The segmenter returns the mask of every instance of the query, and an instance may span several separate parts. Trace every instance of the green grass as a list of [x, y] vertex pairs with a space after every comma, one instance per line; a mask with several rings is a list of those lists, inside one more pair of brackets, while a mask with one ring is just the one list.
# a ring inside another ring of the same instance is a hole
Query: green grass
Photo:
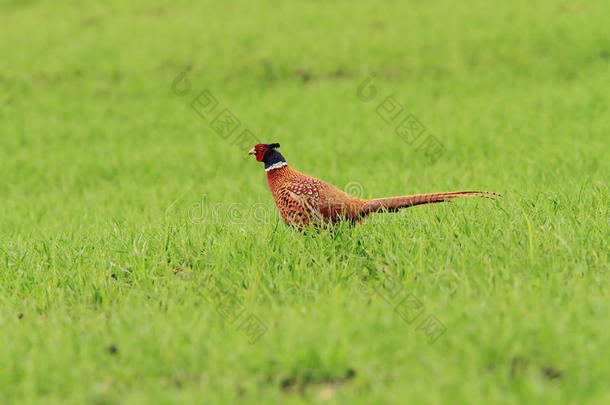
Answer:
[[[3, 403], [399, 403], [610, 403], [610, 359], [608, 237], [608, 164], [610, 44], [607, 1], [469, 2], [246, 2], [106, 2], [87, 6], [75, 1], [0, 1], [0, 397]], [[480, 188], [503, 193], [501, 201], [470, 199], [376, 216], [360, 227], [302, 235], [279, 223], [261, 166], [244, 153], [251, 145], [239, 146], [217, 135], [190, 106], [191, 100], [206, 88], [261, 141], [282, 143], [281, 151], [293, 167], [344, 188], [349, 182], [367, 197]], [[375, 112], [376, 105], [392, 94], [447, 148], [441, 159], [431, 166], [417, 148], [404, 142]], [[422, 315], [408, 323], [384, 297], [395, 289], [420, 303]], [[419, 324], [431, 314], [443, 323], [446, 331], [432, 343]], [[359, 100], [356, 88], [374, 71], [377, 99], [368, 103]], [[183, 97], [172, 92], [172, 82], [187, 65], [191, 91]], [[240, 323], [253, 314], [267, 329], [255, 342]], [[227, 313], [242, 308], [246, 311], [233, 323]]]

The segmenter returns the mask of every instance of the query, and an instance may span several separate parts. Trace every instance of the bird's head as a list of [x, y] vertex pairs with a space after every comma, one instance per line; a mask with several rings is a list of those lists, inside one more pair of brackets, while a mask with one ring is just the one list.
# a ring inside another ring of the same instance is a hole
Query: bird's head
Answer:
[[275, 149], [280, 147], [280, 143], [274, 143], [270, 144], [258, 144], [253, 147], [248, 153], [248, 154], [256, 156], [256, 161], [260, 162], [264, 161], [266, 155], [275, 150]]
[[258, 144], [253, 147], [247, 154], [255, 155], [258, 162], [263, 162], [267, 171], [279, 168], [286, 166], [285, 158], [276, 149], [280, 147], [280, 143], [273, 143], [269, 144]]

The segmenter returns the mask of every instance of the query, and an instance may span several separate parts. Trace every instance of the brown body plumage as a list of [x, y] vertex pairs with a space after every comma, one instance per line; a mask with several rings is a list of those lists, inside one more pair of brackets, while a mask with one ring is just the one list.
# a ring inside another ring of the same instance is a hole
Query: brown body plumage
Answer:
[[361, 221], [371, 213], [382, 212], [395, 212], [401, 209], [417, 205], [445, 202], [458, 197], [476, 196], [480, 197], [491, 198], [500, 194], [483, 191], [463, 191], [414, 195], [373, 199], [363, 199], [351, 195], [326, 182], [304, 174], [292, 168], [286, 164], [283, 158], [275, 149], [280, 144], [259, 144], [248, 153], [257, 155], [257, 160], [265, 162], [269, 186], [282, 218], [286, 224], [295, 226], [301, 229], [306, 226], [313, 225], [317, 226], [336, 223], [340, 221], [348, 221], [355, 224]]

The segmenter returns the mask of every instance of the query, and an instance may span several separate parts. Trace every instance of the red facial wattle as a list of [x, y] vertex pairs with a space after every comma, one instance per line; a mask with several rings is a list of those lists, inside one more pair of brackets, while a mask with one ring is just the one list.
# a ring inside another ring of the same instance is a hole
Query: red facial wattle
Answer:
[[262, 162], [266, 151], [265, 149], [258, 149], [260, 150], [256, 150], [256, 159], [258, 162]]

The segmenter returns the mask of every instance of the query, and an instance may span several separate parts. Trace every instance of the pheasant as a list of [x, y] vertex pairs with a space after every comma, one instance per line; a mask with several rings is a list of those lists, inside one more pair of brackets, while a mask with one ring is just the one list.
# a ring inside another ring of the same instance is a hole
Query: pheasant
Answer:
[[276, 204], [285, 223], [301, 230], [308, 226], [323, 226], [343, 221], [347, 221], [353, 224], [361, 223], [369, 214], [381, 212], [395, 212], [403, 208], [426, 204], [446, 202], [458, 197], [465, 197], [474, 196], [492, 199], [500, 194], [484, 191], [463, 191], [423, 194], [385, 198], [367, 199], [358, 198], [347, 193], [326, 182], [304, 174], [288, 166], [284, 158], [278, 151], [279, 143], [255, 145], [247, 154], [255, 155], [258, 162], [263, 162], [267, 176], [268, 183]]

